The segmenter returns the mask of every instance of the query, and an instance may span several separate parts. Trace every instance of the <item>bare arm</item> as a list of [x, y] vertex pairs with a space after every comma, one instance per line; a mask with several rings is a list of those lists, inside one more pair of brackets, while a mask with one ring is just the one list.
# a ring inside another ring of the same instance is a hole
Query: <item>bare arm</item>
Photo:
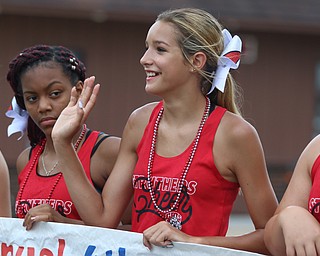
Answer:
[[188, 242], [218, 246], [262, 253], [268, 253], [263, 241], [264, 229], [267, 222], [272, 216], [277, 206], [277, 201], [267, 173], [263, 150], [258, 136], [254, 128], [239, 117], [235, 117], [228, 114], [218, 129], [215, 140], [214, 153], [216, 165], [224, 178], [235, 182], [239, 182], [251, 217], [256, 229], [254, 232], [235, 237], [223, 237], [219, 236], [198, 237], [190, 236], [172, 227], [167, 222], [161, 222], [151, 227], [144, 232], [144, 244], [151, 249], [151, 244], [166, 246], [172, 241]]
[[[119, 151], [121, 139], [115, 136], [111, 136], [105, 139], [103, 139], [106, 135], [101, 135], [97, 141], [97, 143], [100, 143], [99, 146], [94, 154], [91, 159], [90, 169], [91, 171], [91, 177], [96, 188], [99, 188], [100, 191], [102, 191], [104, 187], [106, 182], [110, 175], [115, 164]], [[121, 228], [125, 229], [130, 230], [131, 218], [131, 210], [132, 204], [129, 204], [124, 214], [121, 219]], [[102, 142], [99, 140], [103, 140]]]
[[[248, 234], [235, 237], [215, 238], [211, 241], [205, 238], [204, 244], [212, 242], [216, 245], [231, 248], [268, 254], [268, 251], [265, 246], [263, 238], [264, 234], [264, 229], [267, 222], [273, 215], [276, 209], [278, 203], [269, 178], [267, 171], [263, 148], [256, 130], [248, 123], [241, 118], [230, 113], [227, 113], [222, 121], [217, 134], [215, 155], [219, 154], [216, 158], [221, 158], [221, 162], [217, 161], [218, 168], [226, 178], [232, 181], [234, 178], [240, 185], [242, 194], [245, 200], [247, 207], [249, 213], [256, 230]], [[228, 152], [227, 154], [221, 154]]]
[[[83, 222], [82, 221], [69, 218], [63, 216], [58, 212], [52, 208], [49, 204], [40, 204], [30, 209], [26, 215], [24, 220], [23, 225], [28, 230], [32, 229], [34, 223], [37, 222], [43, 221], [48, 222], [54, 222], [74, 224], [83, 224]], [[17, 160], [16, 166], [17, 170], [17, 174], [19, 175], [20, 173], [24, 168], [28, 162], [31, 148], [30, 147], [22, 151]]]
[[312, 187], [310, 173], [314, 162], [319, 153], [320, 139], [319, 136], [312, 140], [301, 155], [297, 163], [292, 177], [274, 217], [267, 223], [265, 234], [265, 241], [268, 248], [271, 253], [277, 255], [320, 255], [320, 225], [308, 210], [308, 201], [311, 185]]
[[115, 228], [119, 224], [121, 217], [130, 201], [133, 193], [132, 178], [132, 174], [137, 158], [135, 150], [140, 135], [136, 133], [137, 129], [132, 114], [129, 119], [124, 130], [117, 160], [104, 188], [101, 196], [88, 181], [71, 143], [71, 139], [75, 133], [86, 119], [94, 105], [99, 90], [99, 86], [94, 86], [94, 78], [86, 80], [81, 97], [83, 108], [79, 108], [78, 101], [75, 91], [72, 92], [72, 96], [68, 107], [63, 111], [54, 127], [52, 134], [54, 145], [59, 161], [71, 197], [77, 208], [78, 212], [85, 224], [99, 226]]
[[273, 215], [276, 209], [278, 203], [267, 172], [266, 164], [263, 149], [258, 135], [255, 129], [248, 123], [241, 118], [230, 113], [226, 113], [217, 132], [215, 143], [214, 152], [216, 160], [216, 164], [221, 173], [227, 180], [240, 182], [241, 192], [244, 198], [252, 221], [255, 227], [255, 231], [243, 235], [232, 237], [201, 237], [195, 240], [200, 243], [208, 244], [241, 250], [251, 251], [265, 254], [269, 253], [264, 243], [264, 229], [267, 222]]
[[83, 224], [83, 222], [79, 220], [68, 218], [63, 216], [57, 211], [53, 209], [51, 205], [47, 204], [40, 204], [30, 209], [26, 215], [23, 224], [24, 227], [26, 227], [26, 230], [30, 230], [35, 222], [41, 222], [39, 221], [50, 222], [66, 223], [71, 224]]
[[[225, 173], [225, 177], [231, 180], [235, 179], [240, 184], [242, 196], [243, 196], [252, 221], [256, 230], [248, 234], [235, 237], [225, 237], [224, 239], [214, 238], [213, 242], [220, 246], [231, 248], [268, 254], [263, 238], [264, 234], [264, 229], [267, 222], [273, 215], [276, 209], [278, 203], [268, 175], [262, 144], [256, 131], [253, 126], [237, 116], [227, 113], [225, 117], [225, 122], [221, 123], [221, 136], [217, 137], [217, 142], [216, 149], [224, 153], [228, 152], [224, 157], [220, 155], [223, 160], [220, 164], [222, 172]], [[232, 129], [229, 127], [235, 127]]]

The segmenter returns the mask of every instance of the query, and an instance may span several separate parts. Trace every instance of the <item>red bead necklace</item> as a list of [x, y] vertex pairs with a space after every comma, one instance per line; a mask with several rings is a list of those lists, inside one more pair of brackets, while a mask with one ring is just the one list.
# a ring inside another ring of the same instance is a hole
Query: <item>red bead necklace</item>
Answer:
[[174, 202], [169, 209], [165, 210], [162, 209], [157, 205], [155, 193], [152, 187], [152, 171], [154, 160], [156, 144], [157, 137], [160, 121], [163, 115], [164, 110], [163, 106], [160, 110], [157, 117], [154, 127], [152, 140], [149, 157], [147, 171], [147, 179], [149, 190], [150, 195], [154, 206], [157, 211], [162, 218], [167, 221], [176, 228], [181, 229], [181, 221], [177, 219], [177, 218], [174, 214], [170, 214], [173, 210], [177, 209], [179, 205], [179, 200], [183, 189], [183, 185], [185, 182], [186, 176], [189, 170], [198, 146], [199, 140], [205, 123], [209, 115], [210, 107], [210, 101], [206, 96], [206, 105], [203, 116], [198, 129], [197, 134], [193, 142], [192, 148], [188, 159], [184, 167], [180, 178], [178, 194]]
[[[37, 159], [39, 159], [40, 154], [43, 152], [46, 143], [46, 139], [43, 139], [41, 142], [40, 146], [33, 159], [28, 172], [22, 184], [20, 189], [19, 189], [17, 202], [18, 204], [21, 200], [23, 193], [24, 189], [32, 171], [36, 163]], [[87, 128], [86, 124], [84, 124], [80, 135], [74, 145], [75, 152], [78, 148], [84, 137], [87, 130]], [[52, 197], [54, 191], [60, 180], [62, 176], [62, 173], [60, 172], [57, 177], [56, 181], [54, 182], [53, 186], [50, 191], [47, 199], [48, 201], [49, 202]], [[24, 215], [26, 214], [25, 212]]]

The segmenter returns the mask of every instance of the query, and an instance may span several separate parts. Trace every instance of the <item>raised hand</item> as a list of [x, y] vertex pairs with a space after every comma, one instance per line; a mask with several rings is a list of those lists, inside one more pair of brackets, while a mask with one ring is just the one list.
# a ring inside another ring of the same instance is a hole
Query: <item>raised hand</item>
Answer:
[[88, 116], [95, 104], [100, 87], [99, 83], [95, 85], [95, 77], [93, 76], [84, 81], [84, 85], [81, 93], [79, 96], [74, 86], [72, 89], [71, 94], [70, 101], [66, 108], [62, 111], [57, 121], [54, 126], [52, 133], [52, 138], [54, 142], [62, 141], [69, 143], [72, 139], [74, 135], [78, 132], [82, 125], [86, 120]]

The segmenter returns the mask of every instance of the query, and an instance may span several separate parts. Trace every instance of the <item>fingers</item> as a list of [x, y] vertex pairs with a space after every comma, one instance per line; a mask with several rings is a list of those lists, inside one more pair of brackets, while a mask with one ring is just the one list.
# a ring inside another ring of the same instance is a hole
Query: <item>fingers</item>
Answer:
[[317, 251], [316, 244], [311, 241], [306, 242], [308, 243], [304, 243], [293, 245], [295, 246], [290, 246], [288, 245], [286, 249], [286, 255], [289, 256], [315, 256], [319, 255]]
[[100, 84], [94, 84], [95, 82], [95, 76], [88, 77], [90, 78], [85, 79], [81, 94], [79, 95], [76, 87], [73, 87], [71, 93], [70, 100], [68, 106], [71, 107], [78, 105], [79, 108], [82, 109], [86, 107], [90, 110], [96, 101], [100, 86]]
[[169, 248], [173, 248], [173, 244], [171, 240], [171, 235], [174, 230], [172, 230], [172, 228], [170, 224], [164, 221], [157, 224], [149, 228], [143, 232], [143, 244], [148, 248], [151, 250], [153, 245]]
[[174, 246], [173, 242], [169, 240], [166, 240], [164, 243], [164, 247], [167, 248], [173, 248]]
[[29, 212], [27, 213], [23, 222], [23, 226], [26, 227], [26, 230], [30, 230], [36, 222], [41, 222], [39, 221], [47, 222], [54, 221], [54, 211], [51, 206], [46, 204], [41, 204], [43, 205], [39, 205], [29, 210]]
[[96, 98], [99, 91], [100, 84], [94, 84], [95, 82], [95, 78], [94, 76], [90, 76], [92, 77], [86, 79], [84, 82], [84, 84], [83, 89], [79, 98], [79, 101], [80, 99], [82, 103], [81, 103], [83, 108], [88, 106], [89, 108], [92, 103], [95, 103]]
[[76, 104], [78, 100], [78, 96], [77, 92], [76, 87], [72, 87], [71, 92], [70, 100], [68, 106], [68, 107], [72, 107], [72, 106], [76, 105]]
[[[100, 88], [100, 84], [94, 84], [95, 80], [95, 76], [91, 76], [91, 77], [85, 80], [82, 92], [76, 104], [78, 104], [78, 109], [79, 109], [84, 112], [84, 114], [82, 120], [85, 121], [94, 106], [95, 105]], [[74, 102], [74, 98], [73, 97], [70, 101]]]
[[149, 241], [144, 235], [143, 238], [143, 242], [144, 246], [146, 246], [150, 251], [152, 249], [152, 245]]
[[41, 215], [33, 216], [29, 218], [28, 219], [28, 220], [25, 219], [24, 223], [23, 221], [23, 226], [27, 228], [26, 229], [27, 231], [32, 229], [33, 225], [37, 222], [41, 222], [41, 221], [45, 222], [49, 222], [53, 220], [52, 219], [49, 214], [45, 214]]
[[[100, 87], [99, 84], [94, 85], [95, 79], [94, 75], [93, 76], [85, 80], [82, 89], [80, 96], [78, 91], [75, 85], [71, 91], [70, 101], [68, 105], [61, 113], [55, 124], [51, 135], [54, 142], [65, 142], [69, 142], [80, 128], [82, 124], [86, 121], [92, 109], [95, 104]], [[56, 146], [60, 144], [56, 143]]]
[[25, 217], [24, 221], [23, 222], [23, 226], [26, 227], [26, 230], [30, 230], [32, 228], [33, 224], [35, 221], [35, 217], [28, 217], [28, 213]]
[[[83, 108], [85, 112], [85, 118], [90, 111], [91, 111], [95, 104], [97, 99], [97, 96], [99, 92], [100, 88], [100, 84], [96, 84], [93, 88], [87, 89], [85, 92], [84, 101], [81, 95], [78, 106]], [[89, 99], [86, 98], [90, 97], [89, 98]]]

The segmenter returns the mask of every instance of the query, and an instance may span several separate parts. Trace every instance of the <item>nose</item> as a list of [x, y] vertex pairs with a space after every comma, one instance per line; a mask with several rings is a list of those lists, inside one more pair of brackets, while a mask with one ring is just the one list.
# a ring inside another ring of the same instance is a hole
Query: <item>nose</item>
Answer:
[[50, 99], [49, 99], [46, 97], [40, 97], [38, 103], [39, 101], [38, 106], [38, 112], [41, 113], [46, 112], [52, 109], [51, 102], [50, 104]]
[[148, 48], [144, 53], [140, 60], [140, 64], [143, 66], [151, 65], [152, 62], [150, 56]]

